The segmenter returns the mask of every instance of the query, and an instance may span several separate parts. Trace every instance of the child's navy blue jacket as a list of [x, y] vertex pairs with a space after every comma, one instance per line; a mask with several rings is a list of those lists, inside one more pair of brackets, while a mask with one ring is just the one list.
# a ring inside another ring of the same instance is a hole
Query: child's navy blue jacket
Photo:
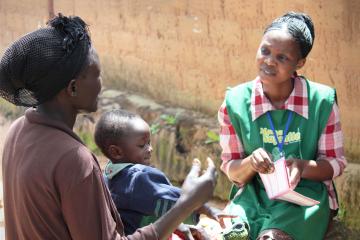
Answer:
[[[153, 167], [137, 164], [125, 163], [113, 164], [109, 162], [105, 170], [105, 179], [110, 191], [114, 202], [119, 212], [123, 222], [126, 235], [131, 234], [140, 227], [148, 225], [154, 222], [171, 208], [175, 204], [181, 193], [181, 189], [172, 185], [163, 172]], [[198, 218], [198, 214], [193, 214], [187, 223], [196, 224]]]

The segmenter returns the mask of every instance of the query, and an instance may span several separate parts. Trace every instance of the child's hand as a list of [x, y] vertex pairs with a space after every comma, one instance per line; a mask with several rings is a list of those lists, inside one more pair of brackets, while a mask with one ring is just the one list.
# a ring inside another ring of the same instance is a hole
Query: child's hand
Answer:
[[288, 159], [287, 158], [286, 163], [288, 169], [289, 177], [290, 184], [292, 188], [295, 188], [300, 181], [305, 165], [303, 165], [307, 162], [305, 160], [297, 159]]
[[187, 225], [182, 223], [182, 224], [179, 225], [175, 233], [182, 239], [187, 240], [210, 240], [210, 238], [206, 232], [200, 227], [192, 225]]
[[210, 158], [207, 158], [208, 163], [208, 167], [203, 175], [199, 176], [201, 169], [201, 164], [198, 159], [194, 159], [192, 167], [183, 184], [182, 188], [182, 192], [181, 196], [178, 201], [182, 201], [186, 202], [188, 206], [194, 210], [198, 208], [204, 204], [208, 200], [212, 197], [213, 191], [215, 187], [216, 183], [216, 173], [215, 166], [213, 162]]
[[228, 214], [217, 208], [211, 207], [206, 204], [205, 203], [202, 207], [197, 210], [197, 211], [199, 214], [203, 214], [212, 219], [218, 222], [222, 228], [224, 228], [226, 227], [224, 221], [224, 219], [229, 218], [235, 218], [239, 216]]
[[252, 152], [253, 153], [249, 156], [250, 158], [250, 162], [253, 169], [255, 171], [259, 173], [265, 174], [272, 173], [274, 170], [274, 165], [273, 163], [271, 154], [266, 151], [266, 150], [262, 148], [259, 148]]

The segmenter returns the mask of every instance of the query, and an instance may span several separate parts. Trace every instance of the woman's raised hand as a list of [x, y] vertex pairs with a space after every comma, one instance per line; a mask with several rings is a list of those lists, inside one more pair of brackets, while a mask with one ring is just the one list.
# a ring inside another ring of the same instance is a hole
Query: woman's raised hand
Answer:
[[207, 160], [208, 166], [204, 173], [200, 177], [201, 167], [201, 163], [198, 159], [194, 159], [192, 167], [183, 184], [181, 198], [185, 199], [190, 202], [194, 208], [198, 208], [204, 204], [208, 200], [211, 198], [216, 184], [216, 171], [215, 166], [212, 160], [208, 156]]

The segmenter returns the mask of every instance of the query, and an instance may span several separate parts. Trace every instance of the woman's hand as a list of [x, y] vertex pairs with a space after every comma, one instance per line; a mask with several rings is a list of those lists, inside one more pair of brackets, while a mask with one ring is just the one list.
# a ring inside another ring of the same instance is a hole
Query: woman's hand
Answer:
[[212, 160], [208, 156], [207, 160], [208, 166], [206, 171], [200, 176], [201, 168], [201, 163], [198, 159], [194, 159], [192, 167], [184, 182], [182, 186], [182, 193], [179, 200], [184, 200], [193, 207], [194, 210], [198, 208], [211, 198], [216, 184], [216, 171], [215, 166]]
[[271, 154], [266, 151], [266, 150], [262, 148], [258, 148], [249, 156], [251, 165], [254, 171], [264, 174], [272, 173], [274, 170], [274, 165], [273, 163]]
[[303, 170], [304, 172], [305, 165], [307, 162], [306, 160], [296, 159], [288, 159], [287, 158], [286, 163], [288, 169], [289, 177], [290, 184], [292, 188], [295, 188], [300, 181], [302, 176]]
[[[200, 207], [207, 201], [212, 197], [213, 191], [215, 187], [216, 181], [216, 173], [215, 166], [212, 160], [209, 158], [207, 159], [208, 165], [207, 170], [200, 176], [201, 168], [201, 164], [198, 159], [194, 159], [192, 167], [183, 184], [182, 189], [182, 193], [180, 197], [174, 206], [166, 213], [156, 221], [153, 224], [156, 232], [158, 233], [159, 239], [167, 239], [175, 229], [181, 222], [193, 212]], [[191, 235], [187, 236], [191, 239]]]
[[193, 225], [188, 225], [183, 223], [181, 224], [180, 224], [175, 232], [181, 239], [188, 240], [210, 240], [210, 238], [203, 228]]
[[218, 222], [222, 228], [224, 228], [226, 227], [224, 221], [225, 218], [235, 218], [239, 216], [235, 215], [228, 214], [221, 210], [217, 208], [211, 207], [206, 204], [205, 204], [195, 212], [206, 215], [209, 218], [214, 220]]

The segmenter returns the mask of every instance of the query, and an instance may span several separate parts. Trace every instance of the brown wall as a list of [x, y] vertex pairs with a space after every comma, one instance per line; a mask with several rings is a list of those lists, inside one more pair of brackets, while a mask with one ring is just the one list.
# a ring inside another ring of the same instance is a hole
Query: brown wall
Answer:
[[[360, 162], [360, 105], [358, 101], [360, 73], [360, 1], [350, 0], [295, 0], [291, 1], [283, 0], [276, 1], [254, 0], [242, 1], [232, 0], [101, 0], [54, 0], [55, 12], [80, 15], [90, 24], [93, 41], [100, 54], [103, 67], [105, 85], [121, 89], [129, 89], [143, 93], [160, 101], [209, 113], [214, 115], [222, 100], [226, 88], [254, 78], [256, 73], [254, 62], [256, 50], [262, 35], [263, 28], [274, 18], [289, 10], [304, 11], [310, 14], [314, 21], [316, 33], [315, 45], [307, 60], [305, 68], [300, 72], [311, 79], [336, 87], [340, 106], [348, 156], [355, 161]], [[44, 23], [48, 15], [47, 0], [0, 0], [0, 46], [1, 52], [12, 40]]]

